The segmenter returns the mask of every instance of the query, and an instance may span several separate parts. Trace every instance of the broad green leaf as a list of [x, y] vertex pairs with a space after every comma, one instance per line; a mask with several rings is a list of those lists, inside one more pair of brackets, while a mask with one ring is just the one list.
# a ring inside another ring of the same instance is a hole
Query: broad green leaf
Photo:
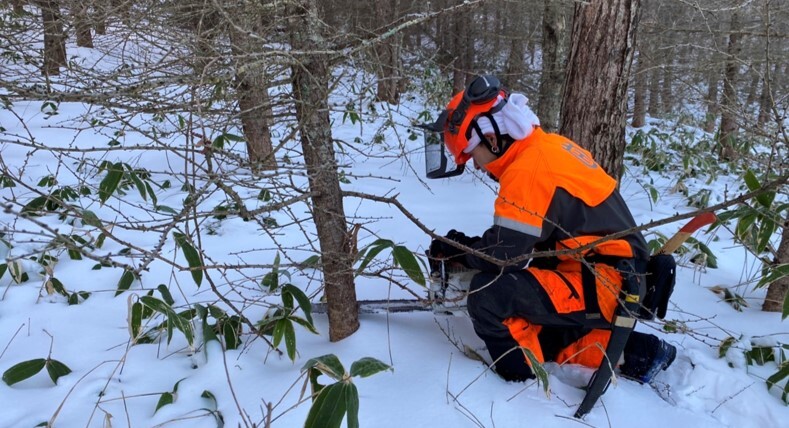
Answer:
[[103, 227], [101, 221], [96, 214], [89, 210], [82, 210], [82, 222], [87, 225], [92, 226], [99, 228]]
[[347, 407], [344, 384], [342, 383], [336, 383], [327, 386], [322, 389], [313, 403], [308, 414], [305, 424], [305, 428], [339, 428], [346, 413]]
[[28, 276], [21, 261], [16, 259], [8, 264], [8, 270], [12, 278], [15, 283], [20, 284], [28, 280]]
[[782, 314], [782, 320], [786, 319], [789, 315], [789, 293], [786, 293], [784, 298]]
[[311, 314], [311, 303], [309, 299], [305, 293], [300, 289], [291, 284], [287, 284], [282, 287], [282, 294], [290, 294], [295, 298], [305, 315], [305, 317], [310, 324], [314, 323], [313, 322]]
[[746, 185], [751, 192], [757, 190], [762, 187], [758, 179], [755, 175], [751, 170], [747, 170], [744, 176], [744, 180]]
[[[775, 198], [777, 192], [771, 191], [769, 192], [765, 192], [760, 194], [756, 196], [757, 201], [765, 208], [770, 209]], [[780, 212], [779, 210], [775, 212]]]
[[42, 209], [45, 205], [48, 200], [48, 196], [40, 196], [35, 198], [23, 207], [21, 211], [22, 214], [34, 214]]
[[779, 366], [778, 371], [769, 377], [766, 382], [768, 390], [774, 386], [776, 386], [781, 380], [789, 377], [789, 361], [785, 361]]
[[169, 290], [164, 284], [160, 284], [157, 288], [157, 289], [160, 293], [161, 294], [164, 301], [165, 302], [169, 305], [173, 305], [175, 303], [173, 298]]
[[181, 331], [185, 336], [187, 341], [190, 346], [193, 344], [193, 333], [191, 323], [175, 312], [170, 305], [152, 296], [142, 296], [140, 300], [143, 304], [162, 314], [167, 318], [168, 340], [168, 345], [172, 337], [172, 333], [173, 327]]
[[275, 324], [272, 336], [272, 343], [275, 348], [278, 347], [285, 333], [286, 325], [290, 324], [290, 321], [286, 319], [278, 319]]
[[213, 408], [216, 409], [217, 407], [217, 401], [215, 395], [211, 392], [207, 390], [204, 390], [201, 395], [202, 398], [205, 398], [211, 401]]
[[402, 267], [402, 268], [411, 279], [421, 286], [426, 286], [425, 278], [423, 273], [416, 258], [410, 250], [403, 246], [393, 246], [393, 256], [396, 263]]
[[276, 290], [279, 286], [279, 273], [280, 257], [278, 252], [275, 257], [273, 266], [272, 271], [266, 274], [261, 282], [262, 287], [267, 287], [271, 291]]
[[295, 322], [314, 334], [319, 334], [318, 330], [314, 327], [314, 325], [306, 320], [296, 316], [291, 315], [287, 318], [294, 322]]
[[742, 217], [737, 223], [735, 232], [735, 236], [741, 241], [745, 241], [752, 226], [757, 219], [756, 213], [752, 213]]
[[303, 261], [299, 264], [300, 268], [304, 269], [309, 268], [318, 268], [320, 265], [320, 260], [321, 262], [320, 256], [316, 255], [312, 255]]
[[5, 263], [1, 264], [0, 265], [0, 279], [3, 277], [5, 273], [8, 269], [8, 265]]
[[166, 405], [171, 404], [173, 403], [175, 399], [174, 394], [169, 392], [166, 392], [161, 395], [159, 400], [158, 401], [155, 410], [154, 414], [155, 413], [162, 407]]
[[296, 338], [293, 323], [288, 320], [290, 322], [284, 323], [284, 336], [287, 354], [291, 361], [295, 361], [296, 353]]
[[550, 398], [550, 387], [548, 379], [548, 373], [530, 349], [526, 348], [520, 348], [526, 357], [533, 372], [537, 378], [538, 382], [542, 383], [545, 394]]
[[729, 349], [733, 346], [736, 341], [735, 337], [729, 336], [720, 343], [718, 354], [719, 358], [724, 358], [726, 355]]
[[394, 244], [392, 241], [384, 239], [378, 239], [367, 247], [365, 249], [369, 249], [356, 272], [357, 275], [363, 272], [369, 263], [382, 251], [386, 248], [390, 248], [394, 246]]
[[61, 362], [53, 359], [46, 359], [46, 368], [50, 377], [55, 384], [57, 384], [58, 379], [63, 376], [67, 375], [72, 372], [71, 369]]
[[226, 349], [237, 349], [241, 342], [238, 332], [240, 331], [240, 321], [237, 316], [233, 316], [224, 320], [222, 323], [223, 335], [224, 336]]
[[155, 205], [158, 203], [158, 199], [155, 194], [150, 184], [146, 180], [145, 185], [148, 194], [151, 198], [151, 202]]
[[139, 335], [140, 335], [143, 315], [143, 306], [140, 302], [136, 302], [131, 305], [130, 311], [129, 322], [129, 328], [131, 337], [133, 342], [135, 343]]
[[345, 399], [347, 411], [347, 420], [346, 418], [347, 428], [359, 428], [358, 414], [359, 408], [359, 399], [357, 387], [352, 383], [345, 384], [344, 383]]
[[384, 363], [377, 359], [370, 357], [364, 357], [354, 362], [351, 367], [350, 372], [351, 376], [367, 377], [386, 370], [390, 370], [392, 367]]
[[757, 240], [755, 250], [758, 254], [759, 253], [763, 252], [767, 247], [769, 243], [772, 236], [776, 230], [778, 226], [775, 222], [771, 220], [765, 219], [762, 223], [757, 234]]
[[[68, 296], [68, 293], [65, 288], [63, 284], [56, 278], [52, 277], [50, 280], [51, 285], [54, 291], [64, 296]], [[1, 274], [0, 277], [2, 276]]]
[[179, 213], [174, 209], [168, 206], [162, 205], [155, 205], [155, 210], [166, 213], [175, 215]]
[[134, 183], [138, 190], [142, 198], [147, 201], [146, 187], [142, 180], [138, 177], [135, 171], [129, 166], [127, 166], [128, 171], [128, 175]]
[[756, 288], [762, 287], [789, 275], [789, 263], [779, 265], [770, 267], [770, 274], [763, 276], [761, 280], [757, 283]]
[[185, 235], [175, 232], [173, 235], [178, 245], [182, 250], [190, 268], [191, 268], [190, 272], [196, 284], [199, 288], [201, 284], [203, 276], [202, 267], [202, 263], [199, 255], [195, 248], [189, 243]]
[[42, 370], [46, 364], [46, 359], [41, 358], [39, 359], [29, 360], [16, 364], [4, 372], [2, 378], [5, 383], [10, 386], [33, 376]]
[[345, 374], [345, 370], [339, 359], [333, 354], [328, 354], [308, 360], [302, 368], [302, 371], [314, 368], [335, 380], [338, 381], [342, 380]]
[[121, 162], [117, 162], [110, 167], [106, 176], [101, 182], [99, 186], [99, 198], [102, 206], [116, 190], [123, 176], [123, 165]]
[[294, 302], [293, 295], [289, 293], [283, 293], [282, 292], [281, 297], [283, 304], [283, 308], [284, 308], [286, 312], [292, 312], [292, 311], [294, 307]]
[[130, 288], [133, 281], [134, 281], [135, 277], [134, 273], [130, 270], [125, 270], [120, 279], [117, 286], [117, 290], [115, 296], [119, 295]]

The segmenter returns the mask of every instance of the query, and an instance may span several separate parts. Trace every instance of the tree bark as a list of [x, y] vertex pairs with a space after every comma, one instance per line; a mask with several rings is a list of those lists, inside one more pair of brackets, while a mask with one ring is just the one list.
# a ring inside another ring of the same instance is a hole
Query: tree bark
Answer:
[[[762, 308], [763, 311], [774, 312], [781, 312], [785, 298], [789, 289], [789, 276], [785, 276], [773, 282], [768, 287], [767, 293]], [[782, 238], [778, 248], [774, 265], [777, 265], [789, 263], [789, 212], [783, 224]]]
[[253, 169], [274, 170], [277, 166], [273, 151], [269, 120], [273, 116], [269, 94], [265, 65], [260, 54], [263, 47], [259, 38], [252, 35], [262, 35], [261, 22], [265, 19], [260, 13], [254, 2], [249, 3], [240, 3], [235, 10], [235, 25], [229, 29], [232, 51], [235, 58], [236, 94], [239, 107], [239, 114], [246, 143], [248, 158]]
[[634, 128], [640, 128], [646, 125], [646, 109], [647, 83], [647, 75], [646, 58], [643, 52], [639, 52], [636, 71], [634, 74], [634, 97], [633, 116], [631, 122], [631, 126]]
[[723, 90], [721, 104], [721, 121], [719, 133], [718, 150], [719, 157], [723, 160], [732, 160], [737, 158], [736, 145], [736, 133], [739, 128], [737, 121], [738, 105], [736, 83], [739, 72], [739, 61], [738, 56], [741, 49], [741, 25], [738, 11], [734, 11], [732, 15], [725, 67]]
[[91, 31], [91, 24], [89, 20], [88, 9], [89, 4], [86, 4], [81, 2], [73, 5], [74, 9], [73, 12], [77, 46], [92, 48], [94, 47]]
[[[773, 98], [770, 91], [774, 91], [774, 87], [777, 80], [779, 68], [779, 64], [777, 62], [773, 67], [773, 72], [769, 76], [765, 74], [765, 79], [762, 83], [761, 93], [759, 99], [759, 110], [757, 122], [758, 126], [764, 125], [769, 121], [772, 114]], [[769, 70], [769, 64], [765, 66], [765, 70]]]
[[338, 341], [350, 335], [358, 329], [359, 325], [351, 252], [347, 235], [347, 227], [329, 118], [328, 91], [329, 68], [325, 56], [320, 53], [326, 50], [325, 42], [319, 31], [321, 23], [315, 13], [315, 0], [295, 0], [288, 14], [292, 50], [305, 53], [292, 68], [292, 77], [296, 114], [312, 197], [312, 211], [320, 243], [324, 285], [328, 308], [330, 341]]
[[[377, 89], [376, 96], [377, 100], [389, 103], [395, 105], [399, 104], [402, 74], [401, 48], [403, 40], [403, 35], [401, 31], [381, 43], [377, 44], [374, 50], [376, 58]], [[382, 2], [380, 0], [375, 8], [376, 22], [380, 25], [391, 20], [396, 19], [399, 15], [399, 0], [386, 0]], [[388, 9], [385, 5], [389, 5]]]
[[539, 88], [539, 100], [537, 104], [537, 115], [540, 119], [541, 126], [549, 132], [558, 132], [565, 70], [564, 62], [566, 55], [566, 22], [563, 3], [552, 0], [544, 0], [544, 9], [542, 27], [542, 64], [543, 68]]
[[572, 36], [572, 45], [568, 63], [564, 97], [562, 102], [561, 133], [589, 150], [597, 162], [613, 177], [618, 180], [622, 175], [625, 143], [624, 135], [626, 122], [628, 80], [634, 51], [634, 42], [640, 7], [640, 0], [611, 0], [577, 4], [575, 8]]
[[50, 76], [59, 75], [61, 67], [67, 66], [65, 41], [66, 37], [64, 33], [59, 2], [56, 0], [37, 0], [37, 4], [41, 8], [44, 27], [44, 61], [42, 70], [42, 74]]
[[714, 131], [719, 111], [718, 93], [719, 79], [720, 72], [713, 66], [708, 70], [707, 89], [707, 93], [705, 97], [705, 101], [707, 105], [707, 110], [702, 128], [706, 132], [710, 133]]

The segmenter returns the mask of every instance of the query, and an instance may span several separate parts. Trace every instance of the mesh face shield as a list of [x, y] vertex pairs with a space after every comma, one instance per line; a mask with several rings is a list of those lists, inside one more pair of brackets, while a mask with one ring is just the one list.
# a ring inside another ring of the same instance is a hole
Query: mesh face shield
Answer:
[[423, 131], [426, 177], [430, 179], [434, 179], [451, 177], [459, 175], [464, 171], [466, 165], [457, 165], [451, 155], [447, 153], [443, 138], [444, 130], [449, 111], [444, 109], [435, 122], [431, 124], [423, 124], [419, 126]]

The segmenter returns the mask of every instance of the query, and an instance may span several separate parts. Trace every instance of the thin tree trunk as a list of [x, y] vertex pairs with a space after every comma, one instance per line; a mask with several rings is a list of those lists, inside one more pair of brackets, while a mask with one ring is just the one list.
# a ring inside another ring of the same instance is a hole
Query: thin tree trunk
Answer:
[[264, 19], [252, 2], [251, 8], [240, 4], [237, 10], [236, 25], [245, 31], [239, 31], [234, 27], [229, 30], [233, 54], [236, 59], [235, 66], [237, 88], [237, 96], [244, 135], [246, 141], [247, 153], [250, 162], [255, 169], [271, 170], [276, 169], [277, 165], [273, 152], [269, 121], [272, 116], [271, 106], [264, 62], [259, 55], [261, 46], [258, 38], [254, 38], [251, 34], [260, 34], [260, 22]]
[[714, 67], [710, 67], [707, 73], [708, 78], [707, 85], [708, 89], [705, 99], [707, 106], [707, 110], [704, 122], [702, 127], [704, 131], [710, 133], [714, 131], [719, 111], [718, 92], [719, 80], [720, 72]]
[[315, 13], [315, 0], [295, 0], [288, 14], [291, 46], [294, 51], [306, 52], [292, 68], [293, 89], [296, 106], [296, 115], [311, 192], [312, 210], [321, 249], [321, 258], [328, 311], [330, 341], [338, 341], [350, 335], [358, 329], [359, 323], [352, 262], [337, 165], [331, 131], [328, 101], [328, 81], [330, 74], [326, 58], [321, 53], [327, 48], [319, 30], [322, 24]]
[[539, 100], [537, 106], [537, 113], [542, 127], [551, 132], [558, 131], [564, 80], [564, 62], [566, 55], [566, 22], [563, 3], [550, 0], [544, 0], [544, 10], [542, 26], [542, 64], [543, 68], [539, 88]]
[[[789, 288], [789, 276], [785, 276], [773, 282], [768, 287], [767, 293], [762, 308], [763, 311], [774, 312], [778, 312], [782, 311], [784, 302]], [[778, 248], [774, 265], [777, 265], [789, 263], [789, 212], [784, 222], [781, 241]]]
[[25, 12], [24, 11], [24, 3], [26, 3], [22, 0], [11, 0], [12, 10], [13, 14], [20, 15]]
[[765, 69], [764, 66], [760, 67], [754, 66], [753, 65], [749, 68], [751, 75], [751, 80], [749, 85], [746, 99], [745, 103], [746, 109], [749, 109], [754, 102], [756, 102], [759, 85], [759, 82], [763, 79], [759, 78], [764, 74]]
[[674, 79], [673, 69], [674, 65], [672, 60], [673, 54], [673, 50], [669, 50], [666, 59], [662, 68], [662, 79], [661, 94], [660, 98], [661, 102], [661, 112], [664, 116], [673, 112], [674, 108], [674, 104], [672, 87]]
[[91, 20], [93, 24], [94, 30], [97, 35], [105, 35], [107, 30], [107, 22], [109, 11], [109, 5], [107, 1], [98, 1], [93, 4], [93, 12], [91, 15]]
[[44, 28], [44, 62], [42, 70], [42, 74], [51, 76], [60, 74], [60, 67], [66, 66], [67, 62], [66, 57], [65, 36], [63, 28], [59, 2], [55, 0], [38, 0], [37, 3], [41, 9]]
[[739, 128], [736, 118], [738, 110], [738, 105], [736, 83], [739, 71], [738, 58], [741, 47], [741, 25], [738, 11], [734, 11], [732, 15], [725, 67], [723, 90], [721, 104], [721, 121], [719, 135], [719, 155], [722, 160], [732, 160], [736, 158], [737, 154], [735, 146], [736, 138], [736, 133]]
[[[773, 67], [773, 71], [769, 76], [765, 74], [765, 79], [762, 85], [762, 90], [759, 99], [759, 110], [757, 122], [758, 125], [763, 125], [769, 121], [772, 114], [773, 98], [771, 95], [771, 91], [774, 87], [778, 76], [779, 65], [777, 62]], [[769, 66], [768, 64], [764, 70], [768, 70]]]
[[613, 177], [618, 180], [623, 170], [628, 81], [634, 52], [634, 42], [640, 7], [640, 0], [612, 0], [576, 4], [572, 34], [572, 45], [568, 63], [564, 97], [562, 102], [561, 133], [589, 150], [597, 162]]
[[652, 117], [661, 117], [662, 115], [660, 109], [660, 74], [661, 76], [660, 68], [653, 63], [649, 73], [648, 100], [647, 113]]
[[643, 52], [639, 52], [636, 71], [634, 74], [634, 99], [633, 116], [631, 122], [631, 126], [634, 128], [642, 128], [646, 123], [645, 119], [646, 115], [647, 78], [646, 68], [646, 58]]
[[[402, 33], [397, 33], [375, 47], [374, 51], [376, 55], [377, 87], [377, 91], [376, 96], [377, 100], [387, 102], [394, 105], [399, 104], [401, 87], [400, 80], [402, 76], [401, 51], [403, 37]], [[399, 10], [399, 0], [386, 0], [383, 2], [378, 2], [375, 14], [379, 25], [389, 19], [394, 19], [398, 16]], [[384, 6], [389, 5], [388, 9]]]
[[88, 14], [88, 4], [80, 3], [74, 5], [74, 11], [73, 11], [76, 35], [76, 46], [92, 48], [94, 47], [91, 32], [91, 25]]

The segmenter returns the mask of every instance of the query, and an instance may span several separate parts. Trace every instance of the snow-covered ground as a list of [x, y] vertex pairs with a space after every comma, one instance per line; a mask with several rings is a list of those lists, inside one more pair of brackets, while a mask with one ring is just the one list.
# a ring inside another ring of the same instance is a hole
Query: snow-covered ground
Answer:
[[[125, 151], [73, 153], [61, 158], [11, 142], [26, 135], [49, 147], [107, 147], [107, 130], [77, 132], [64, 125], [88, 111], [84, 105], [63, 103], [53, 117], [40, 102], [19, 102], [0, 112], [0, 162], [12, 175], [22, 171], [30, 189], [21, 186], [0, 188], [0, 200], [10, 209], [0, 215], [0, 224], [11, 249], [0, 243], [0, 258], [21, 258], [31, 279], [18, 285], [7, 271], [0, 281], [0, 373], [28, 359], [50, 358], [66, 365], [72, 371], [53, 384], [45, 370], [12, 386], [0, 382], [0, 427], [30, 427], [49, 420], [59, 427], [150, 426], [216, 427], [221, 417], [225, 425], [302, 427], [311, 403], [303, 401], [303, 365], [309, 358], [335, 353], [347, 368], [361, 357], [374, 357], [392, 366], [394, 370], [355, 380], [360, 396], [359, 418], [361, 427], [490, 427], [541, 426], [650, 427], [681, 426], [710, 427], [779, 427], [789, 422], [789, 411], [776, 388], [768, 392], [764, 380], [777, 369], [774, 362], [761, 367], [746, 365], [742, 352], [752, 343], [789, 343], [789, 329], [778, 314], [759, 311], [764, 292], [744, 283], [760, 268], [723, 228], [714, 235], [696, 234], [718, 257], [718, 269], [701, 269], [681, 256], [677, 285], [667, 318], [681, 327], [677, 333], [665, 333], [661, 322], [640, 323], [637, 329], [657, 334], [679, 347], [678, 360], [650, 386], [626, 380], [617, 380], [583, 422], [571, 419], [592, 370], [548, 363], [550, 395], [534, 382], [507, 383], [461, 352], [462, 346], [480, 347], [468, 319], [422, 313], [362, 315], [360, 331], [337, 343], [329, 342], [326, 315], [313, 315], [319, 336], [296, 327], [298, 355], [293, 362], [244, 330], [241, 347], [223, 352], [216, 340], [204, 346], [199, 334], [194, 352], [178, 330], [169, 344], [163, 339], [151, 344], [130, 345], [129, 320], [132, 296], [141, 296], [163, 284], [175, 298], [174, 309], [181, 311], [197, 303], [222, 305], [205, 281], [198, 290], [188, 272], [174, 270], [166, 261], [187, 265], [169, 234], [161, 255], [125, 293], [115, 296], [122, 269], [96, 266], [96, 260], [73, 260], [63, 250], [48, 253], [59, 260], [50, 273], [68, 290], [91, 292], [88, 299], [71, 306], [64, 295], [47, 293], [41, 266], [27, 258], [39, 253], [52, 237], [36, 234], [45, 227], [95, 240], [97, 233], [91, 226], [61, 220], [55, 215], [25, 219], [14, 214], [34, 197], [40, 178], [56, 175], [57, 187], [85, 183], [94, 194], [71, 202], [96, 214], [105, 225], [116, 222], [115, 235], [144, 250], [153, 250], [161, 236], [154, 231], [124, 230], [125, 226], [155, 224], [171, 214], [145, 212], [153, 204], [134, 188], [99, 205], [95, 193], [105, 173], [78, 166], [84, 159], [119, 161], [147, 168], [159, 184], [169, 178], [173, 186], [156, 191], [159, 204], [180, 210], [186, 195], [181, 188], [185, 175], [183, 159], [170, 151]], [[491, 225], [496, 184], [471, 172], [452, 179], [425, 181], [419, 140], [409, 140], [406, 124], [424, 109], [410, 100], [393, 111], [394, 125], [377, 144], [371, 136], [384, 120], [362, 111], [363, 124], [343, 120], [341, 112], [334, 115], [333, 137], [350, 143], [361, 136], [363, 140], [337, 156], [348, 179], [342, 188], [379, 196], [395, 197], [421, 222], [441, 235], [453, 228], [475, 236]], [[202, 220], [202, 250], [213, 263], [271, 264], [279, 251], [284, 260], [302, 261], [310, 255], [313, 226], [290, 221], [309, 216], [303, 204], [271, 215], [278, 225], [264, 232], [254, 223], [235, 218]], [[421, 255], [431, 239], [392, 205], [355, 198], [346, 198], [346, 214], [364, 226], [359, 236], [360, 248], [379, 238], [391, 239]], [[641, 168], [631, 167], [620, 187], [639, 224], [690, 211], [685, 196], [670, 191], [677, 183], [669, 177], [642, 175]], [[266, 306], [249, 303], [265, 296], [258, 284], [270, 268], [245, 269], [246, 278], [237, 273], [210, 271], [220, 290], [254, 322], [262, 318]], [[409, 297], [407, 293], [381, 278], [358, 277], [358, 298]], [[723, 176], [711, 184], [687, 180], [691, 193], [709, 187], [713, 203], [737, 188], [738, 178]], [[290, 282], [312, 294], [318, 289], [315, 273], [288, 267]], [[708, 288], [724, 286], [743, 296], [749, 304], [740, 313]], [[119, 256], [126, 244], [108, 239], [96, 254], [115, 254], [114, 260], [136, 265], [140, 260]], [[251, 209], [265, 205], [249, 187], [239, 191]], [[127, 146], [145, 143], [145, 139], [129, 128], [119, 140]], [[227, 201], [216, 192], [199, 203], [204, 211]], [[737, 340], [725, 358], [718, 358], [720, 341], [730, 336]], [[156, 409], [162, 394], [175, 390], [173, 403]], [[398, 278], [420, 295], [425, 291], [399, 273]], [[682, 223], [660, 226], [661, 233], [671, 236]], [[650, 182], [660, 195], [656, 203], [643, 183]], [[346, 105], [342, 88], [336, 93], [336, 105]], [[382, 266], [390, 254], [381, 252], [376, 266]], [[284, 200], [288, 189], [271, 189]], [[149, 328], [162, 321], [154, 316]]]

